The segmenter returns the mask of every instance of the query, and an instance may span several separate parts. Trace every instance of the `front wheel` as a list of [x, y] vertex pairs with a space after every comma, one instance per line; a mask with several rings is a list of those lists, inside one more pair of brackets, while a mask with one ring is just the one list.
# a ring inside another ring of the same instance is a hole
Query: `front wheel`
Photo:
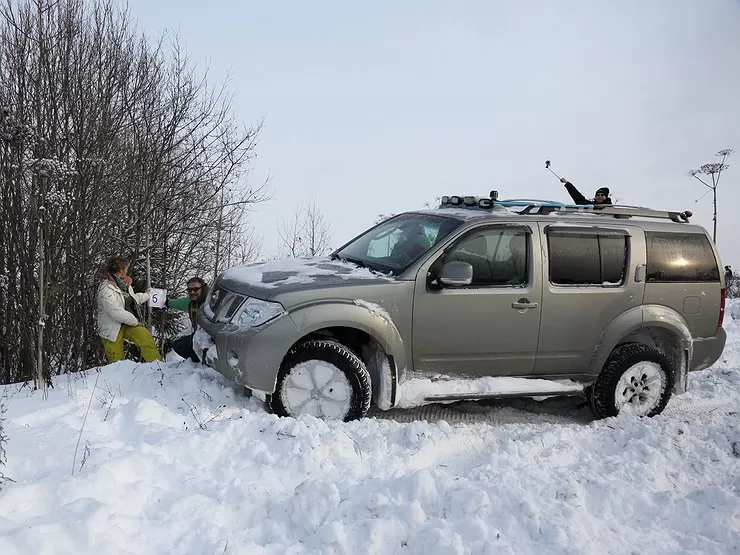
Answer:
[[270, 396], [270, 402], [273, 412], [281, 416], [290, 416], [311, 415], [323, 419], [348, 421], [361, 418], [367, 413], [371, 399], [371, 382], [369, 373], [364, 363], [348, 348], [334, 340], [307, 340], [292, 348], [283, 361], [278, 374], [276, 392]]
[[674, 376], [669, 359], [655, 349], [646, 345], [637, 343], [630, 343], [619, 346], [612, 352], [600, 374], [592, 386], [590, 398], [592, 408], [597, 417], [602, 418], [624, 413], [639, 416], [653, 417], [663, 411], [670, 398], [674, 383]]

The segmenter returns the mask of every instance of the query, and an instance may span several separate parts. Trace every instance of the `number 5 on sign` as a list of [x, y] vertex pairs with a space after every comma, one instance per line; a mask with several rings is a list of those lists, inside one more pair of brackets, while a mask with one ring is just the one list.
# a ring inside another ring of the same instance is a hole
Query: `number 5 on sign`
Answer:
[[166, 308], [167, 291], [166, 289], [150, 288], [149, 291], [150, 296], [148, 302], [148, 306], [152, 308]]

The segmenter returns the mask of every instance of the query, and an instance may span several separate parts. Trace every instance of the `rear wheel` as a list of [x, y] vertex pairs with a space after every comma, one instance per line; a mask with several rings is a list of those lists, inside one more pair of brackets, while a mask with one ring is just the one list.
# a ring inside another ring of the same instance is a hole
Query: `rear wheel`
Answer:
[[298, 416], [308, 414], [322, 419], [347, 421], [363, 417], [369, 408], [371, 397], [371, 382], [369, 373], [364, 363], [348, 348], [334, 340], [308, 340], [296, 346], [286, 355], [278, 374], [276, 392], [269, 397], [272, 411], [281, 416]]
[[652, 417], [662, 412], [670, 398], [674, 383], [674, 375], [669, 360], [656, 349], [640, 343], [629, 343], [618, 347], [613, 351], [591, 389], [590, 399], [593, 412], [601, 418], [623, 414]]

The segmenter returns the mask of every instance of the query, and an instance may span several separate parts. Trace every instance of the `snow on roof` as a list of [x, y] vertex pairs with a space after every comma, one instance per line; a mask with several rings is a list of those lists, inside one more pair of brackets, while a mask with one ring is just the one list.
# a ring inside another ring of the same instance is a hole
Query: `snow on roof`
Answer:
[[414, 212], [439, 216], [448, 216], [463, 220], [469, 220], [478, 218], [482, 218], [494, 216], [509, 216], [515, 213], [501, 210], [489, 211], [477, 209], [453, 208], [446, 208], [440, 208], [414, 211]]

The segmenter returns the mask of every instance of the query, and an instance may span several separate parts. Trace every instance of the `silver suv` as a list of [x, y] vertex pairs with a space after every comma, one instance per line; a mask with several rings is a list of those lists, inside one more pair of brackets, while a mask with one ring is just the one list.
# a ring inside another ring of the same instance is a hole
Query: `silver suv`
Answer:
[[723, 328], [725, 285], [721, 262], [705, 228], [688, 223], [687, 214], [628, 207], [595, 207], [500, 201], [492, 197], [443, 196], [440, 208], [399, 214], [373, 227], [325, 258], [279, 260], [232, 268], [219, 275], [200, 315], [201, 328], [193, 340], [196, 352], [220, 373], [252, 390], [280, 416], [308, 414], [323, 418], [349, 420], [364, 417], [372, 402], [382, 409], [497, 397], [585, 395], [598, 418], [625, 413], [649, 417], [662, 412], [672, 394], [685, 392], [688, 372], [708, 367], [721, 356], [726, 338]]

